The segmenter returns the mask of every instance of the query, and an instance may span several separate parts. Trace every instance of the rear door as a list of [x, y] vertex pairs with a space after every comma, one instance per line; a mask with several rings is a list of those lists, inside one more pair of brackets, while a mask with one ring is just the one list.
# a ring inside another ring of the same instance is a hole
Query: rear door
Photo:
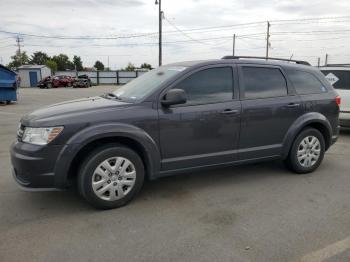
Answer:
[[288, 130], [292, 124], [302, 113], [302, 108], [300, 98], [289, 85], [285, 74], [281, 68], [277, 66], [255, 65], [239, 65], [239, 74], [240, 88], [242, 104], [241, 127], [239, 147], [239, 158], [242, 160], [254, 159], [275, 156], [282, 154], [283, 140]]

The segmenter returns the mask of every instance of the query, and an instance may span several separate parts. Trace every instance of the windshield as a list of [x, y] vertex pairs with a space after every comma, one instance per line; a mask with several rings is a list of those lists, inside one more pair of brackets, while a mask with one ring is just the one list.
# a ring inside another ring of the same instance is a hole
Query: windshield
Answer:
[[159, 87], [163, 83], [172, 77], [178, 74], [182, 71], [186, 69], [186, 67], [180, 66], [164, 66], [154, 69], [129, 82], [112, 93], [120, 99], [132, 102], [135, 101], [139, 101], [143, 99], [149, 95]]

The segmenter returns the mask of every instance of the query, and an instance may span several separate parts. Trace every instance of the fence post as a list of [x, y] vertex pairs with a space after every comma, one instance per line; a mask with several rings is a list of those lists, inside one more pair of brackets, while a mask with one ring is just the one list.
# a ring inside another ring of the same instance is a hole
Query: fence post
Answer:
[[117, 85], [119, 85], [120, 84], [119, 79], [119, 72], [117, 69], [116, 73], [117, 81]]
[[138, 71], [136, 69], [135, 73], [136, 71], [136, 79], [138, 76]]
[[99, 71], [96, 71], [97, 73], [96, 77], [97, 75], [97, 85], [101, 84], [100, 83], [99, 76]]

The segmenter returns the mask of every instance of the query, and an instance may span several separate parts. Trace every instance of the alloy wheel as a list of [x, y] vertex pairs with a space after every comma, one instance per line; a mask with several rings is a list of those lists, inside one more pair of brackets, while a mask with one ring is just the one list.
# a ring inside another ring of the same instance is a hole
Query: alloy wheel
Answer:
[[320, 157], [321, 150], [321, 146], [320, 142], [318, 138], [314, 136], [307, 136], [301, 141], [298, 147], [297, 156], [298, 161], [301, 166], [306, 167], [311, 167], [317, 162]]
[[94, 172], [92, 179], [92, 187], [94, 192], [99, 198], [103, 200], [112, 201], [120, 199], [124, 197], [131, 191], [135, 184], [136, 178], [136, 170], [134, 165], [131, 161], [126, 158], [122, 157], [112, 157], [105, 160], [98, 165]]

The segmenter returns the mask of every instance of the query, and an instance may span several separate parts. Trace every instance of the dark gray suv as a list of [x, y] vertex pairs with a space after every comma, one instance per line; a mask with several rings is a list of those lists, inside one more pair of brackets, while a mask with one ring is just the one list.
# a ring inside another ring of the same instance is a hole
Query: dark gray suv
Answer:
[[255, 59], [238, 57], [225, 57], [219, 60], [174, 63], [152, 70], [111, 93], [100, 96], [69, 101], [42, 108], [23, 117], [20, 122], [17, 139], [11, 147], [11, 156], [14, 178], [22, 187], [33, 190], [60, 189], [76, 184], [81, 195], [90, 203], [96, 207], [105, 209], [119, 207], [130, 201], [141, 188], [145, 179], [154, 179], [185, 171], [224, 165], [251, 163], [265, 160], [282, 159], [291, 170], [297, 173], [308, 173], [314, 171], [321, 163], [325, 152], [337, 139], [340, 98], [319, 70], [301, 61], [283, 61]]

